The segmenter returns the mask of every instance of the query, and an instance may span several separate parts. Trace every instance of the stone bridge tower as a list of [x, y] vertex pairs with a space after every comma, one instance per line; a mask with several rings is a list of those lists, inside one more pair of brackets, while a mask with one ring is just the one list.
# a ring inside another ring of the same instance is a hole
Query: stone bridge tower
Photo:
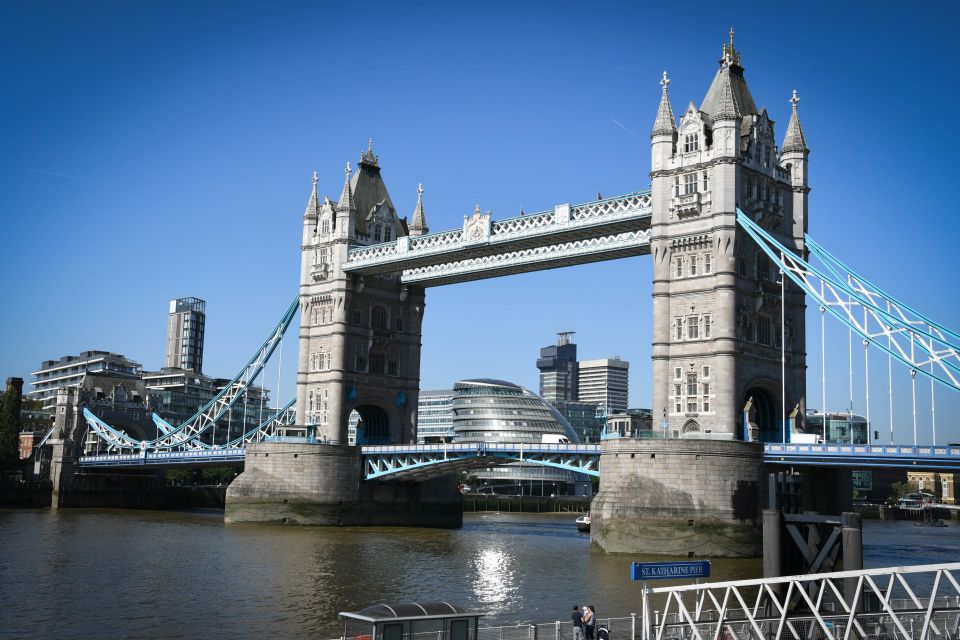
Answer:
[[[782, 315], [780, 273], [735, 221], [738, 207], [784, 244], [802, 255], [807, 221], [807, 148], [796, 112], [796, 97], [782, 148], [776, 149], [774, 126], [765, 109], [756, 109], [731, 32], [716, 74], [699, 109], [691, 101], [677, 123], [669, 100], [667, 72], [663, 72], [662, 95], [652, 133], [652, 233], [654, 334], [652, 351], [654, 428], [667, 438], [606, 440], [601, 446], [601, 489], [592, 504], [592, 543], [604, 551], [731, 556], [759, 555], [762, 546], [761, 525], [762, 448], [755, 440], [780, 440], [783, 409], [789, 417], [795, 405], [804, 410], [805, 378], [804, 295], [788, 282]], [[781, 344], [786, 344], [785, 365], [781, 356]], [[743, 427], [746, 413], [750, 435]]]
[[[669, 82], [664, 71], [662, 97], [652, 133], [652, 254], [654, 261], [653, 411], [655, 427], [665, 428], [670, 435], [727, 434], [743, 439], [743, 412], [747, 406], [748, 420], [762, 441], [780, 441], [782, 416], [805, 408], [805, 307], [803, 293], [788, 281], [782, 318], [780, 274], [755, 243], [736, 223], [737, 207], [798, 254], [805, 255], [803, 236], [807, 227], [807, 150], [793, 98], [793, 111], [782, 147], [777, 150], [773, 123], [764, 107], [758, 110], [746, 82], [739, 52], [734, 47], [732, 30], [729, 44], [724, 46], [720, 66], [699, 109], [691, 101], [676, 126], [667, 90]], [[781, 390], [782, 340], [785, 344], [785, 407]]]
[[300, 297], [301, 317], [296, 407], [297, 423], [316, 435], [319, 442], [265, 442], [248, 444], [244, 472], [230, 484], [226, 495], [225, 522], [263, 521], [323, 525], [402, 525], [456, 527], [462, 523], [462, 499], [453, 476], [418, 483], [365, 481], [359, 447], [347, 445], [347, 427], [351, 411], [359, 412], [358, 444], [394, 444], [415, 442], [420, 365], [421, 326], [424, 310], [424, 288], [401, 285], [398, 273], [367, 277], [349, 275], [342, 270], [351, 247], [377, 244], [427, 233], [421, 190], [412, 220], [399, 219], [380, 173], [380, 165], [370, 146], [362, 155], [356, 172], [347, 165], [345, 181], [338, 202], [318, 196], [316, 175], [303, 220]]
[[351, 174], [349, 163], [339, 202], [318, 198], [316, 175], [304, 216], [300, 294], [301, 317], [296, 409], [297, 425], [305, 425], [322, 440], [334, 444], [347, 444], [347, 423], [353, 409], [361, 415], [357, 436], [358, 445], [415, 442], [420, 366], [421, 325], [424, 309], [424, 289], [400, 285], [399, 274], [365, 277], [343, 272], [349, 248], [391, 241], [408, 234], [418, 235], [427, 231], [422, 206], [422, 188], [413, 220], [409, 224], [398, 216], [382, 178], [378, 159], [370, 146], [362, 155], [357, 170]]

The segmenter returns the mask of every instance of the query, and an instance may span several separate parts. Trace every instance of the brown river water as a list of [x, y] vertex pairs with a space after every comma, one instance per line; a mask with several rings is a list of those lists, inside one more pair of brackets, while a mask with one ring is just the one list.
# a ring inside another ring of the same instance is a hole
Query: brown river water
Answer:
[[[630, 561], [660, 558], [589, 553], [589, 535], [577, 533], [571, 514], [466, 514], [462, 530], [395, 528], [320, 528], [222, 524], [222, 512], [164, 512], [104, 510], [7, 510], [0, 513], [0, 638], [336, 638], [341, 632], [337, 612], [356, 610], [378, 602], [445, 600], [485, 613], [481, 626], [565, 620], [573, 604], [595, 604], [600, 618], [640, 611], [640, 587], [628, 577]], [[946, 528], [920, 528], [909, 522], [866, 522], [864, 535], [865, 565], [874, 567], [960, 560], [960, 522]], [[711, 580], [759, 577], [760, 560], [714, 560]]]

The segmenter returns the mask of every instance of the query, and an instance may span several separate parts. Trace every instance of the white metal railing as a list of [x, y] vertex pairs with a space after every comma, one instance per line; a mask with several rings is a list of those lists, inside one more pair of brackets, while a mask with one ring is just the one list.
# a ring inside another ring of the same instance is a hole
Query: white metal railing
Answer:
[[[854, 638], [906, 638], [919, 640], [956, 638], [960, 627], [960, 586], [954, 574], [960, 570], [960, 563], [941, 564], [862, 570], [765, 579], [685, 585], [644, 590], [643, 610], [646, 614], [642, 638], [681, 640], [739, 640], [743, 638], [790, 638], [794, 640]], [[651, 600], [662, 607], [650, 616]]]

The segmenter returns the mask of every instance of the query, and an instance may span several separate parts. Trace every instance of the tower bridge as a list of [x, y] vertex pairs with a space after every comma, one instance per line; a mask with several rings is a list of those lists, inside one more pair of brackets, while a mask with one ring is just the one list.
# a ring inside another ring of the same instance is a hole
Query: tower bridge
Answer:
[[[204, 434], [254, 383], [299, 309], [296, 397], [283, 423], [299, 431], [296, 438], [278, 436], [279, 421], [266, 422], [229, 445], [243, 451], [244, 471], [227, 490], [227, 521], [267, 520], [322, 524], [420, 524], [456, 526], [462, 516], [450, 471], [483, 462], [524, 460], [601, 475], [600, 491], [593, 503], [594, 544], [605, 550], [681, 552], [660, 543], [688, 534], [689, 522], [710, 522], [690, 535], [699, 553], [758, 553], [764, 465], [803, 464], [848, 468], [868, 459], [906, 465], [933, 459], [956, 465], [956, 452], [796, 450], [788, 446], [788, 414], [804, 416], [806, 405], [807, 297], [900, 365], [953, 391], [960, 390], [960, 336], [881, 291], [808, 236], [808, 151], [794, 91], [789, 119], [779, 146], [769, 112], [756, 106], [731, 36], [700, 107], [691, 102], [676, 120], [665, 71], [651, 135], [650, 186], [619, 196], [496, 220], [477, 207], [459, 228], [430, 234], [421, 187], [411, 219], [397, 215], [371, 143], [354, 171], [348, 162], [338, 200], [320, 196], [317, 173], [303, 215], [300, 286], [297, 298], [259, 350], [223, 393], [182, 426], [156, 421], [161, 433], [155, 441], [138, 441], [91, 416], [87, 425], [127, 464], [175, 464], [177, 458], [216, 457]], [[415, 448], [423, 317], [428, 287], [646, 254], [653, 260], [652, 403], [659, 430], [680, 437], [610, 440], [592, 449], [496, 447], [468, 443], [432, 450]], [[810, 491], [805, 509], [834, 510], [837, 490]], [[362, 447], [347, 446], [347, 424], [353, 410], [364, 420]], [[818, 471], [809, 482], [834, 483], [841, 472]], [[92, 457], [77, 463], [90, 467], [110, 464]]]

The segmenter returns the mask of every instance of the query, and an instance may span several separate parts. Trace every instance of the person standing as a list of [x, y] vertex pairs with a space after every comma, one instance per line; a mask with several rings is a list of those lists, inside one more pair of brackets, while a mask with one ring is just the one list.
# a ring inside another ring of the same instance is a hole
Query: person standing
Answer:
[[595, 618], [595, 613], [592, 605], [585, 605], [583, 608], [583, 622], [585, 630], [585, 636], [586, 640], [594, 640]]
[[573, 625], [573, 640], [584, 640], [583, 618], [583, 614], [581, 611], [579, 606], [575, 605], [573, 607], [572, 619]]

